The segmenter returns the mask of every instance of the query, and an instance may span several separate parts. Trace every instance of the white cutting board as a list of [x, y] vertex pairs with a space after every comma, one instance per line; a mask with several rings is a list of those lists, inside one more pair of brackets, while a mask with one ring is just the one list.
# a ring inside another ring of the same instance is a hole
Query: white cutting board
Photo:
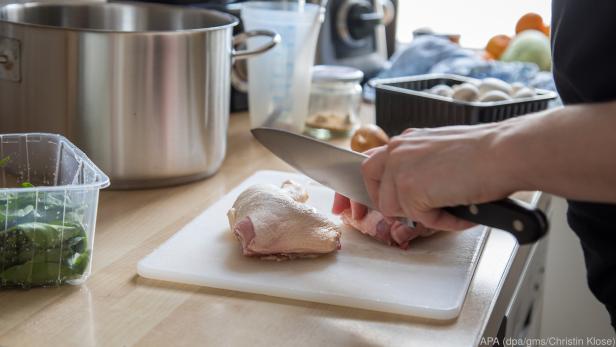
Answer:
[[270, 183], [278, 185], [289, 178], [305, 185], [310, 195], [308, 202], [337, 223], [340, 218], [330, 213], [334, 192], [300, 174], [274, 171], [258, 171], [198, 216], [138, 264], [138, 273], [143, 277], [267, 295], [437, 319], [452, 319], [459, 314], [487, 234], [486, 228], [481, 226], [457, 233], [442, 232], [428, 238], [413, 240], [407, 251], [382, 244], [348, 227], [344, 228], [341, 240], [342, 249], [336, 253], [318, 258], [278, 262], [245, 257], [241, 253], [239, 244], [229, 229], [226, 213], [241, 192], [255, 183]]

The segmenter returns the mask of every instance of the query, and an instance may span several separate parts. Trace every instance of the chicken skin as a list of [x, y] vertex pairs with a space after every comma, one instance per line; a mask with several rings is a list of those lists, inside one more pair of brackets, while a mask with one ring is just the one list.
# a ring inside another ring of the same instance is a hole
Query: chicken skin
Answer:
[[308, 200], [308, 195], [304, 188], [291, 181], [286, 181], [279, 187], [269, 184], [258, 184], [247, 189], [239, 195], [233, 206], [227, 213], [231, 230], [239, 241], [244, 255], [276, 260], [310, 257], [337, 251], [340, 247], [340, 240], [341, 232], [339, 226], [332, 222], [314, 208], [304, 203]]

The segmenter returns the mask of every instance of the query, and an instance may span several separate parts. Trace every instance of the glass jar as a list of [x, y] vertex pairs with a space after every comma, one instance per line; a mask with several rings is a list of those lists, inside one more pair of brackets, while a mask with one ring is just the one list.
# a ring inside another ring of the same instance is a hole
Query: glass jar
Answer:
[[336, 137], [348, 136], [359, 126], [359, 110], [361, 102], [362, 87], [360, 83], [363, 78], [363, 72], [352, 67], [319, 65], [313, 68], [308, 117], [306, 121], [306, 134], [324, 140]]

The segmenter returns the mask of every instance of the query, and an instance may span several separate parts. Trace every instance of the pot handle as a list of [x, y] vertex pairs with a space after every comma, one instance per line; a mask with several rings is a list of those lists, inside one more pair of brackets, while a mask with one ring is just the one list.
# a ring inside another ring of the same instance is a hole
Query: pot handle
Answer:
[[268, 51], [276, 46], [281, 40], [280, 35], [272, 31], [268, 30], [250, 30], [252, 31], [243, 32], [233, 37], [233, 45], [234, 47], [239, 44], [244, 43], [251, 37], [266, 36], [272, 39], [266, 44], [260, 47], [253, 50], [247, 50], [237, 51], [234, 49], [231, 54], [233, 58], [238, 59], [245, 59], [253, 57], [259, 55]]

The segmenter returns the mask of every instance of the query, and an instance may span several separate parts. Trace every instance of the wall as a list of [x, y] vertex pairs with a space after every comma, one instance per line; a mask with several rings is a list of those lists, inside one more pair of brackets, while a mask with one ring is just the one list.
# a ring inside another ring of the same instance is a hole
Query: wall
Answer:
[[491, 37], [497, 34], [513, 35], [515, 31], [515, 26], [518, 19], [527, 12], [535, 12], [541, 15], [545, 22], [549, 23], [551, 16], [551, 1], [523, 0], [472, 0], [468, 1], [450, 0], [399, 0], [399, 15], [397, 31], [397, 39], [402, 42], [410, 42], [412, 38], [412, 31], [421, 27], [431, 27], [435, 32], [461, 34], [461, 44], [466, 47], [477, 48], [483, 48]]

